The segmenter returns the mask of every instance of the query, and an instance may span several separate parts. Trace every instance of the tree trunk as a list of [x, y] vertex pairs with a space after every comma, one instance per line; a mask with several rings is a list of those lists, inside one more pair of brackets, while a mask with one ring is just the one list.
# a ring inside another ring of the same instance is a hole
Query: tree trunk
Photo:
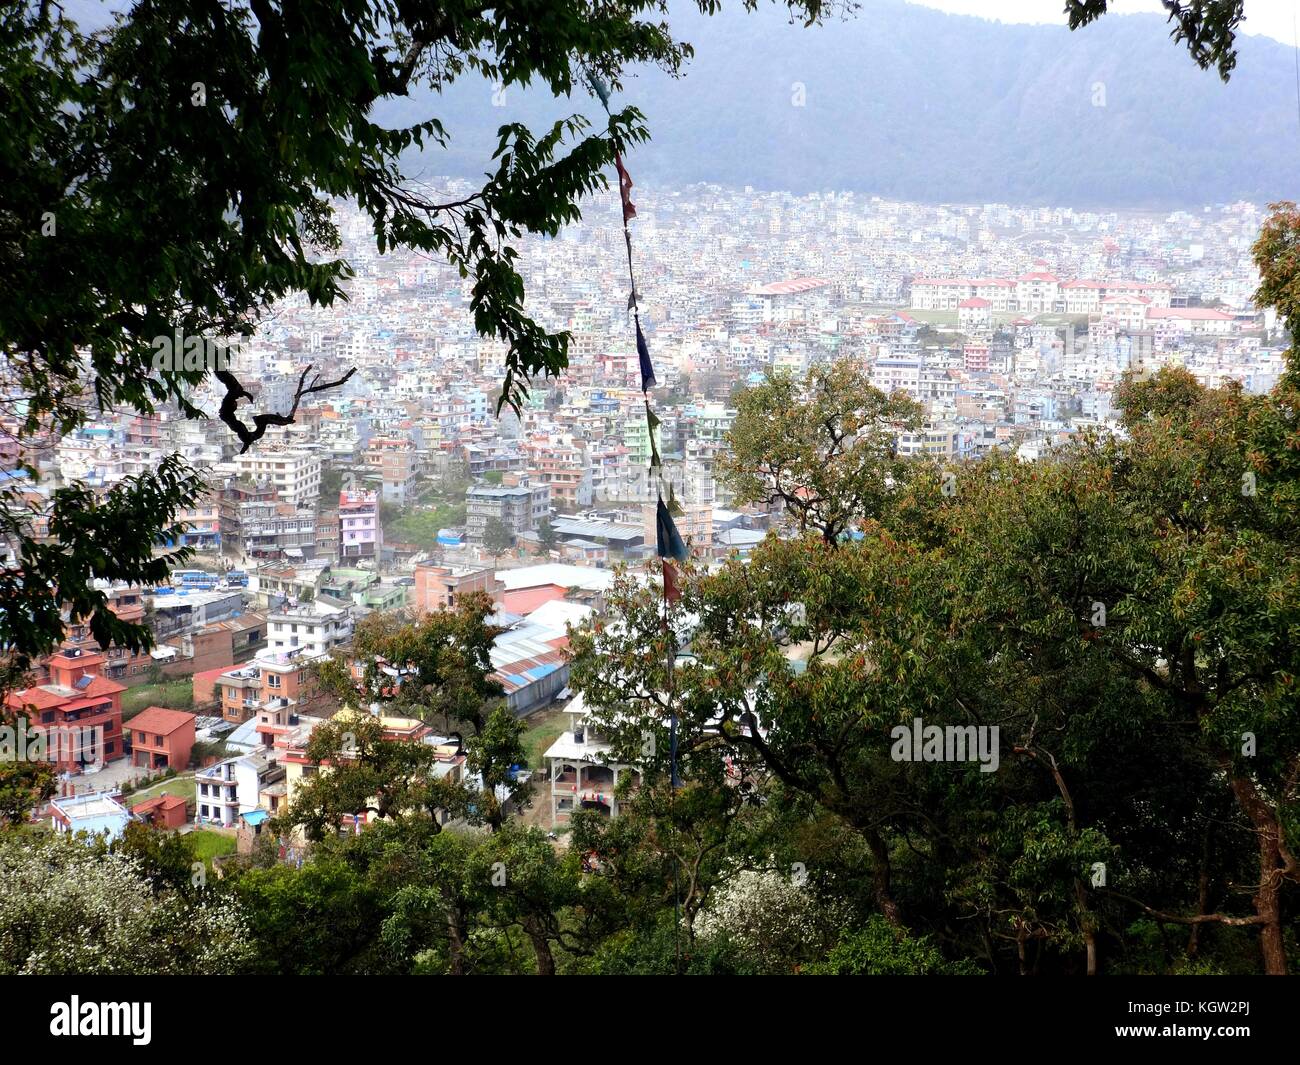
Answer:
[[904, 928], [901, 911], [892, 895], [891, 870], [888, 848], [882, 837], [872, 829], [863, 833], [874, 858], [873, 879], [874, 896], [882, 914], [891, 925], [898, 928]]
[[547, 937], [541, 927], [540, 923], [533, 917], [524, 922], [524, 930], [531, 940], [536, 955], [537, 975], [552, 976], [556, 974], [555, 960]]
[[448, 928], [450, 963], [450, 975], [467, 975], [464, 953], [466, 934], [463, 918], [458, 908], [452, 907], [448, 912], [447, 920]]
[[[1209, 867], [1211, 852], [1211, 828], [1207, 826], [1204, 835], [1200, 870], [1198, 880], [1198, 894], [1197, 915], [1209, 913], [1209, 892], [1210, 884]], [[1192, 924], [1186, 950], [1189, 957], [1195, 958], [1198, 953], [1200, 924]]]
[[1259, 855], [1259, 884], [1253, 898], [1256, 913], [1261, 919], [1260, 942], [1265, 974], [1270, 975], [1287, 975], [1287, 962], [1281, 922], [1280, 893], [1286, 864], [1281, 849], [1281, 828], [1275, 812], [1260, 796], [1254, 782], [1247, 777], [1232, 776], [1231, 787], [1237, 800], [1250, 819], [1257, 838]]

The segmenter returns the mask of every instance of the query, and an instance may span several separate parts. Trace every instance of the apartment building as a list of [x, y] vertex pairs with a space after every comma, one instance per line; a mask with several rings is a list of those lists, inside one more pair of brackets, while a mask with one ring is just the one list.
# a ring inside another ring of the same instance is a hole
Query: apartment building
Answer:
[[495, 486], [483, 484], [472, 486], [466, 494], [466, 536], [471, 543], [482, 543], [484, 529], [490, 518], [497, 518], [514, 534], [536, 529], [543, 519], [549, 516], [551, 495], [549, 485], [534, 483], [525, 479], [520, 484]]
[[240, 516], [242, 549], [245, 554], [256, 558], [311, 557], [315, 554], [317, 543], [317, 517], [313, 508], [284, 503], [247, 503], [240, 506]]
[[453, 608], [460, 597], [468, 593], [479, 592], [486, 594], [495, 602], [501, 603], [505, 586], [490, 567], [446, 565], [433, 562], [426, 562], [416, 565], [411, 606], [418, 615]]
[[297, 506], [314, 506], [319, 497], [321, 478], [321, 461], [317, 454], [303, 450], [267, 450], [255, 449], [235, 457], [236, 474], [255, 483], [266, 482], [273, 488], [279, 501]]
[[283, 606], [269, 610], [267, 614], [268, 653], [272, 655], [296, 655], [304, 659], [322, 658], [333, 649], [351, 640], [354, 624], [351, 608], [331, 605], [322, 599], [311, 601], [294, 606]]
[[383, 540], [379, 514], [379, 496], [376, 492], [354, 491], [342, 491], [339, 497], [338, 522], [338, 557], [340, 561], [353, 562], [360, 559], [377, 559], [380, 554]]

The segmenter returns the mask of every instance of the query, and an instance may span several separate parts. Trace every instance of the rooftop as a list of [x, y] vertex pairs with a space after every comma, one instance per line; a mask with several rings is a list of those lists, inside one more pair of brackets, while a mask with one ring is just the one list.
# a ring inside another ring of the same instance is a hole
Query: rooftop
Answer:
[[157, 706], [149, 706], [126, 723], [126, 727], [135, 732], [145, 732], [153, 734], [167, 735], [195, 721], [195, 716], [190, 712], [165, 708]]

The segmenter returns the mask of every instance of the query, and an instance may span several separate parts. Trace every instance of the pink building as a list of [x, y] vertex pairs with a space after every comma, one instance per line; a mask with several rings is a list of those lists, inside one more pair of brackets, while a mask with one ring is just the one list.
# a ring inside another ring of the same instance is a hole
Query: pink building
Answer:
[[378, 557], [382, 546], [382, 530], [379, 519], [379, 505], [377, 493], [356, 491], [352, 492], [342, 491], [339, 497], [338, 528], [339, 561], [352, 561], [357, 559]]

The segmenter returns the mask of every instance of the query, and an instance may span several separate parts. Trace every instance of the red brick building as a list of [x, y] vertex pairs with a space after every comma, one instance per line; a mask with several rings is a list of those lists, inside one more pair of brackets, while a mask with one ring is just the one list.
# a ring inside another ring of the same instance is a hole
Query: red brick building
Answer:
[[187, 767], [195, 740], [195, 716], [188, 712], [150, 705], [130, 720], [126, 727], [132, 745], [132, 765], [155, 771], [170, 769], [181, 771]]
[[121, 696], [126, 687], [102, 676], [105, 656], [75, 647], [66, 647], [48, 659], [48, 681], [24, 690], [12, 692], [6, 697], [6, 705], [13, 710], [24, 712], [29, 718], [32, 731], [46, 733], [47, 755], [59, 772], [80, 773], [84, 766], [114, 761], [124, 756]]

